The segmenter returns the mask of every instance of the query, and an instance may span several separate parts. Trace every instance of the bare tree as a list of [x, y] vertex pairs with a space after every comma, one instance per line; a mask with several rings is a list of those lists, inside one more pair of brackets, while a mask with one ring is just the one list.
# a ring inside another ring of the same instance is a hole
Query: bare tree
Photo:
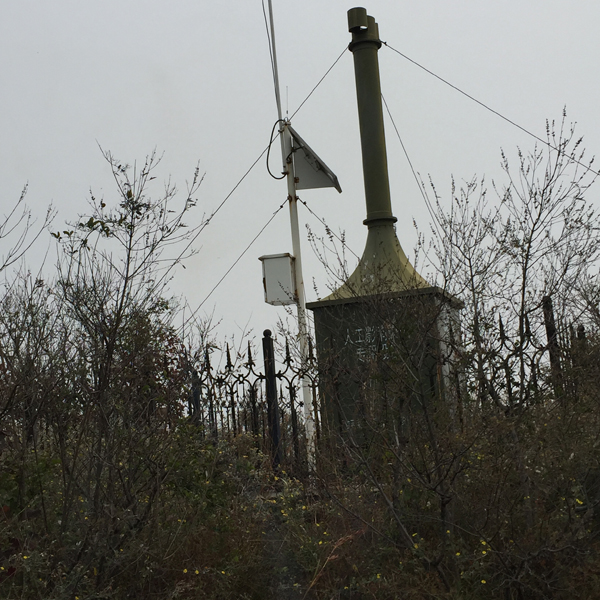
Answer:
[[0, 271], [4, 271], [9, 267], [19, 261], [37, 240], [43, 232], [52, 222], [55, 212], [52, 206], [49, 206], [40, 222], [32, 216], [32, 211], [25, 203], [28, 186], [25, 186], [22, 191], [18, 200], [0, 222], [0, 242], [4, 248], [0, 260]]
[[[490, 193], [484, 182], [470, 181], [462, 191], [453, 186], [449, 209], [437, 195], [437, 227], [431, 244], [438, 271], [438, 286], [462, 302], [460, 337], [450, 336], [454, 391], [447, 388], [437, 399], [424, 392], [419, 371], [427, 361], [427, 353], [406, 340], [424, 340], [433, 334], [410, 335], [416, 324], [436, 320], [424, 302], [420, 310], [384, 298], [365, 299], [363, 308], [395, 328], [393, 349], [377, 347], [366, 361], [345, 362], [337, 378], [340, 387], [353, 380], [363, 382], [355, 394], [356, 406], [348, 431], [361, 419], [362, 437], [354, 437], [336, 426], [329, 431], [343, 452], [324, 454], [323, 484], [336, 505], [370, 529], [380, 542], [410, 567], [403, 584], [425, 581], [427, 572], [438, 577], [427, 590], [447, 597], [560, 598], [566, 593], [593, 596], [598, 589], [574, 575], [595, 568], [595, 514], [600, 501], [599, 488], [597, 391], [589, 385], [595, 376], [598, 270], [600, 255], [600, 216], [588, 199], [597, 174], [585, 158], [581, 143], [563, 115], [562, 122], [547, 124], [548, 146], [526, 154], [519, 151], [516, 171], [502, 154], [506, 184], [494, 184]], [[335, 390], [324, 390], [324, 403], [335, 403]]]

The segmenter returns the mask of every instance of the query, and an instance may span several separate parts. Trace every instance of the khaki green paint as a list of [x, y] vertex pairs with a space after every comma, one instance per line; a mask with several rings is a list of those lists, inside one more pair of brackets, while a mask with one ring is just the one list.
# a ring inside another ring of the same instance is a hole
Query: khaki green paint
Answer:
[[348, 13], [348, 25], [353, 38], [348, 48], [353, 52], [360, 130], [367, 218], [364, 222], [368, 227], [368, 237], [363, 255], [356, 269], [344, 284], [324, 300], [332, 300], [431, 287], [429, 283], [411, 265], [397, 238], [394, 225], [397, 220], [392, 214], [378, 60], [378, 51], [382, 44], [379, 38], [378, 26], [373, 17], [368, 16], [364, 8], [353, 8]]

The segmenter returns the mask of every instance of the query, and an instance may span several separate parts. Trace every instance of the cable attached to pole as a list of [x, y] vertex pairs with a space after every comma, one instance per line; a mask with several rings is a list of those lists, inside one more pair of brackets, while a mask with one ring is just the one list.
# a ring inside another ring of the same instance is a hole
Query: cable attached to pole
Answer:
[[385, 98], [382, 93], [382, 100], [400, 143], [414, 178], [418, 186], [434, 225], [441, 238], [441, 232], [438, 223], [438, 219], [434, 211], [430, 201], [414, 168], [411, 160], [404, 144]]
[[200, 304], [191, 314], [182, 326], [183, 328], [192, 319], [194, 318], [197, 313], [207, 301], [234, 268], [274, 219], [277, 215], [287, 203], [287, 199], [284, 203], [282, 203], [269, 219], [238, 257], [218, 281]]
[[281, 134], [281, 130], [278, 134], [274, 139], [273, 136], [276, 127], [281, 123], [286, 123], [282, 119], [278, 119], [273, 126], [270, 137], [270, 141], [268, 147], [267, 155], [266, 160], [266, 164], [267, 170], [273, 179], [280, 180], [284, 179], [287, 175], [287, 173], [283, 173], [280, 177], [275, 175], [271, 172], [269, 163], [270, 151], [272, 144], [278, 136], [279, 137]]
[[[484, 103], [480, 101], [461, 89], [404, 54], [390, 45], [386, 42], [381, 43], [416, 66], [466, 97], [497, 116], [546, 146], [559, 153], [564, 155], [564, 151], [508, 118]], [[593, 169], [589, 166], [571, 156], [565, 156], [568, 160], [577, 164], [587, 170], [595, 174], [600, 176], [600, 172]]]
[[360, 256], [353, 251], [342, 238], [335, 233], [327, 224], [324, 219], [318, 216], [308, 205], [302, 198], [297, 198], [313, 216], [326, 228], [326, 232], [330, 233], [346, 248], [360, 261]]
[[290, 118], [290, 120], [296, 115], [312, 95], [339, 61], [347, 50], [346, 46], [337, 58], [313, 88], [307, 96], [292, 115]]

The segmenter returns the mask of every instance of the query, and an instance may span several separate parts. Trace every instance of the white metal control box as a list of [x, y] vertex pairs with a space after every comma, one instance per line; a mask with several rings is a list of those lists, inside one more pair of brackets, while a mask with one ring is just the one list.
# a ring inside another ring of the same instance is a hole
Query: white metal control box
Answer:
[[263, 284], [265, 296], [265, 302], [277, 306], [295, 304], [297, 295], [296, 292], [295, 271], [294, 262], [295, 258], [289, 253], [282, 254], [266, 255], [259, 258], [262, 263], [263, 279]]

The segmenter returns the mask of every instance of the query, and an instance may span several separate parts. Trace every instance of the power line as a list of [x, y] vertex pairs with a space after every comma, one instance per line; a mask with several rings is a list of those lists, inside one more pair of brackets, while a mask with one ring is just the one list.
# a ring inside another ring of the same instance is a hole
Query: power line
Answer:
[[164, 280], [168, 274], [180, 260], [199, 236], [210, 223], [215, 216], [237, 189], [268, 150], [270, 146], [267, 146], [247, 170], [241, 178], [217, 207], [213, 212], [200, 227], [196, 233], [178, 256], [165, 271], [165, 272], [155, 286], [156, 289]]
[[274, 81], [275, 94], [277, 98], [278, 92], [276, 82], [275, 69], [275, 65], [272, 46], [271, 35], [269, 29], [268, 21], [265, 7], [264, 0], [262, 0], [262, 9], [268, 42], [271, 64], [272, 73]]
[[327, 224], [324, 220], [315, 213], [312, 210], [305, 201], [300, 198], [298, 199], [305, 207], [326, 229], [326, 231], [330, 232], [336, 239], [342, 243], [344, 247], [348, 249], [356, 258], [360, 260], [360, 257], [347, 245], [345, 241], [336, 234]]
[[267, 170], [269, 174], [273, 179], [277, 180], [281, 180], [287, 177], [287, 173], [285, 171], [281, 176], [277, 176], [272, 173], [270, 169], [269, 158], [270, 160], [270, 149], [273, 143], [282, 133], [281, 129], [274, 139], [273, 136], [275, 129], [279, 124], [284, 120], [278, 119], [273, 126], [271, 133], [270, 138], [266, 160], [266, 164]]
[[[256, 165], [269, 150], [272, 143], [276, 140], [278, 136], [271, 140], [269, 144], [247, 170], [241, 178], [215, 210], [202, 225], [197, 232], [179, 255], [167, 269], [159, 281], [156, 285], [157, 288], [164, 280], [173, 267], [177, 264], [182, 257], [189, 249], [203, 231], [210, 223], [214, 217], [233, 194]], [[326, 72], [312, 89], [293, 114], [290, 120], [297, 114], [341, 58], [346, 50], [346, 47]], [[267, 34], [269, 38], [269, 46], [271, 49], [269, 32], [267, 27]]]
[[206, 302], [229, 274], [235, 267], [260, 236], [274, 219], [276, 216], [287, 203], [287, 198], [284, 203], [282, 203], [243, 251], [215, 285], [196, 309], [191, 314], [181, 327], [184, 328], [191, 319], [194, 318], [197, 313]]
[[293, 119], [293, 118], [300, 110], [327, 76], [339, 61], [346, 51], [348, 47], [344, 47], [344, 49], [322, 77], [313, 88], [304, 100], [292, 115], [289, 120]]
[[[214, 211], [200, 227], [196, 233], [178, 256], [165, 271], [159, 281], [154, 285], [157, 289], [165, 279], [169, 273], [181, 259], [219, 211], [234, 193], [256, 165], [269, 150], [271, 145], [275, 140], [271, 139], [270, 143], [260, 154], [243, 175], [240, 179]], [[298, 107], [290, 119], [296, 115], [335, 66], [339, 61], [346, 50], [346, 47], [342, 52], [328, 69], [325, 73]], [[265, 10], [263, 1], [263, 12], [269, 45], [272, 70], [274, 69], [273, 55], [272, 52], [271, 37], [267, 23]]]
[[[450, 87], [484, 108], [543, 144], [560, 153], [564, 153], [562, 150], [525, 128], [498, 112], [461, 89], [404, 54], [391, 46], [386, 42], [381, 42], [391, 50]], [[600, 175], [600, 172], [596, 171], [573, 157], [566, 157], [571, 161], [590, 171], [596, 175]]]
[[436, 216], [430, 201], [421, 184], [412, 163], [395, 122], [393, 118], [385, 98], [382, 93], [382, 99], [389, 117], [391, 121], [401, 145], [413, 175], [421, 193], [431, 217], [440, 237], [441, 237], [441, 233], [439, 229], [437, 216]]

